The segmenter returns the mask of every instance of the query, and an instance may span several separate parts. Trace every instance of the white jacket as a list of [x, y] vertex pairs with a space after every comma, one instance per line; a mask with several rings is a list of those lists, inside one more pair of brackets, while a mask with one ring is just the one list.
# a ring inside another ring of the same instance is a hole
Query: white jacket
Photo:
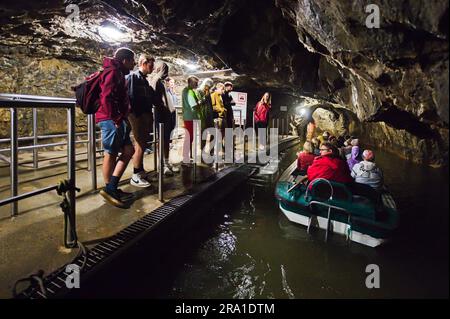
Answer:
[[377, 167], [374, 162], [366, 161], [364, 160], [359, 163], [355, 164], [351, 172], [351, 176], [355, 179], [355, 182], [368, 185], [377, 190], [381, 189], [383, 185], [383, 174], [381, 169]]

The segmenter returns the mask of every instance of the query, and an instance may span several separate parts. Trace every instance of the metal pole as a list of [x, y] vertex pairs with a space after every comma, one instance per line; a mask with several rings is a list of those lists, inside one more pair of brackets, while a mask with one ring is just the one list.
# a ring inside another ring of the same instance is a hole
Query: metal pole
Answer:
[[280, 133], [280, 129], [279, 131], [280, 126], [280, 122], [278, 117], [276, 120], [276, 124], [278, 135], [279, 137]]
[[286, 135], [289, 136], [289, 127], [290, 129], [289, 124], [289, 115], [287, 111], [286, 118]]
[[[159, 158], [158, 175], [158, 195], [159, 201], [163, 202], [163, 180], [164, 150], [164, 123], [159, 123], [159, 150], [158, 154]], [[156, 149], [155, 152], [156, 154]]]
[[257, 149], [256, 142], [257, 129], [255, 125], [255, 115], [254, 113], [256, 112], [253, 112], [253, 137], [252, 141], [253, 145], [252, 146], [255, 151]]
[[[33, 120], [33, 145], [37, 145], [38, 143], [38, 133], [37, 131], [38, 127], [37, 112], [37, 108], [33, 108], [32, 118]], [[33, 168], [36, 169], [38, 168], [38, 149], [36, 148], [34, 149], [33, 150]]]
[[219, 143], [222, 141], [219, 141], [219, 129], [217, 123], [215, 123], [216, 134], [215, 139], [214, 153], [215, 157], [215, 162], [214, 167], [215, 165], [215, 170], [218, 171], [219, 167]]
[[91, 141], [91, 137], [92, 133], [91, 132], [92, 128], [91, 117], [93, 115], [89, 114], [87, 117], [87, 131], [88, 131], [87, 135], [88, 143], [86, 144], [87, 156], [87, 170], [90, 171], [91, 171], [92, 168], [91, 163], [91, 144], [90, 146]]
[[193, 147], [192, 145], [193, 151], [193, 155], [192, 153], [193, 159], [193, 182], [195, 185], [196, 181], [196, 176], [197, 162], [197, 158], [198, 138], [198, 121], [194, 121], [193, 134]]
[[[11, 153], [10, 160], [11, 160], [10, 164], [11, 192], [11, 196], [18, 196], [18, 144], [17, 121], [17, 111], [14, 107], [10, 109], [11, 121]], [[18, 205], [17, 200], [11, 204], [11, 217], [17, 216], [18, 212]]]
[[[242, 126], [243, 125], [242, 116], [242, 110], [239, 110], [239, 126]], [[244, 128], [245, 130], [245, 125]]]
[[236, 154], [236, 137], [233, 133], [232, 140], [232, 162], [233, 160], [232, 164], [236, 163], [235, 162]]
[[75, 106], [71, 106], [71, 107], [67, 109], [68, 121], [68, 149], [67, 147], [68, 155], [68, 178], [70, 187], [68, 193], [68, 197], [70, 205], [70, 209], [67, 228], [67, 242], [70, 247], [74, 247], [77, 245], [76, 230], [76, 197], [75, 193], [76, 181], [76, 174], [75, 139]]
[[248, 155], [248, 138], [244, 133], [243, 140], [243, 150], [244, 162], [247, 161]]
[[154, 169], [156, 171], [158, 170], [157, 151], [158, 144], [157, 141], [157, 137], [156, 139], [157, 133], [156, 135], [157, 129], [156, 123], [155, 112], [153, 108], [153, 145], [152, 143], [153, 151]]
[[88, 116], [88, 132], [90, 127], [90, 133], [88, 136], [89, 143], [88, 146], [88, 162], [90, 167], [91, 175], [91, 180], [92, 190], [96, 190], [97, 188], [97, 182], [96, 159], [96, 133], [95, 118], [95, 114], [92, 114]]

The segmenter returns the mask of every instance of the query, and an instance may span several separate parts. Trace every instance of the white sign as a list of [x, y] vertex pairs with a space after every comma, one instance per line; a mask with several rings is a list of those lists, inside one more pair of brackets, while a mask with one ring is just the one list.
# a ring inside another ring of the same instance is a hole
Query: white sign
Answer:
[[237, 92], [233, 91], [230, 93], [233, 99], [236, 104], [232, 107], [233, 109], [234, 120], [237, 125], [244, 125], [244, 123], [247, 117], [247, 93], [243, 92]]
[[287, 106], [280, 106], [280, 111], [285, 112], [287, 112], [288, 108]]

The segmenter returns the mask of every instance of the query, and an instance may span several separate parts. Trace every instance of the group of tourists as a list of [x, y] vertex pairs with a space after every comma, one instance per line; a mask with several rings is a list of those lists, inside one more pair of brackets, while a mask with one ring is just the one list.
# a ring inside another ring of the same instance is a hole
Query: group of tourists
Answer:
[[[219, 129], [222, 137], [222, 141], [217, 141], [222, 149], [225, 136], [225, 128], [235, 128], [235, 126], [232, 106], [236, 104], [231, 95], [234, 85], [230, 82], [223, 83], [219, 82], [215, 84], [212, 79], [206, 78], [199, 84], [200, 79], [195, 76], [189, 76], [187, 80], [187, 85], [182, 92], [182, 108], [184, 127], [186, 131], [183, 147], [183, 165], [189, 165], [193, 160], [193, 151], [192, 147], [194, 135], [194, 120], [200, 121], [200, 131], [202, 135], [205, 130], [212, 128]], [[201, 147], [203, 149], [207, 141], [201, 138]], [[211, 136], [209, 142], [213, 143], [212, 134]]]
[[[169, 67], [164, 61], [157, 61], [152, 57], [146, 54], [139, 55], [138, 68], [135, 72], [135, 53], [127, 48], [119, 48], [112, 57], [105, 57], [103, 61], [103, 69], [100, 76], [100, 94], [99, 107], [96, 113], [96, 122], [101, 129], [104, 156], [102, 170], [105, 186], [99, 193], [110, 203], [121, 208], [127, 207], [127, 203], [133, 198], [133, 194], [122, 191], [118, 186], [120, 180], [131, 159], [133, 164], [133, 174], [129, 184], [138, 187], [149, 187], [150, 183], [147, 179], [147, 173], [144, 168], [144, 153], [148, 147], [153, 126], [153, 121], [164, 124], [164, 155], [164, 175], [171, 176], [180, 170], [169, 162], [169, 154], [172, 131], [175, 127], [176, 117], [175, 107], [177, 103], [174, 91], [174, 81], [169, 76]], [[133, 132], [134, 145], [129, 135]]]
[[[127, 48], [118, 48], [113, 57], [104, 57], [103, 68], [100, 75], [100, 90], [99, 107], [96, 113], [96, 122], [101, 129], [104, 156], [102, 170], [105, 186], [100, 193], [108, 202], [118, 207], [125, 208], [133, 198], [133, 194], [122, 191], [118, 186], [121, 178], [130, 161], [133, 165], [133, 174], [129, 184], [138, 187], [149, 187], [150, 185], [144, 166], [144, 154], [148, 151], [154, 120], [156, 129], [163, 122], [163, 175], [172, 176], [181, 169], [169, 162], [170, 145], [176, 124], [176, 107], [179, 103], [174, 89], [176, 81], [169, 77], [169, 65], [162, 61], [158, 61], [146, 54], [140, 54], [138, 61], [138, 69], [133, 71], [135, 64], [135, 53]], [[226, 128], [234, 128], [234, 120], [232, 107], [235, 103], [230, 93], [234, 87], [230, 82], [214, 84], [211, 78], [204, 79], [201, 84], [196, 76], [190, 76], [187, 80], [187, 86], [182, 90], [181, 101], [184, 126], [186, 132], [183, 147], [183, 165], [189, 165], [193, 162], [192, 145], [194, 134], [194, 120], [200, 120], [202, 133], [206, 128], [217, 128], [224, 134]], [[129, 136], [132, 131], [134, 144]], [[202, 148], [206, 144], [202, 139]]]
[[304, 143], [302, 151], [298, 153], [297, 166], [296, 174], [303, 176], [302, 182], [306, 181], [311, 182], [319, 178], [323, 178], [340, 183], [346, 184], [352, 189], [358, 192], [373, 193], [373, 191], [380, 192], [383, 187], [383, 174], [381, 169], [376, 165], [374, 152], [369, 149], [365, 149], [362, 153], [361, 151], [358, 139], [352, 136], [344, 136], [336, 137], [332, 135], [327, 131], [318, 136], [314, 136], [315, 128], [315, 124], [312, 120], [307, 128], [307, 141]]

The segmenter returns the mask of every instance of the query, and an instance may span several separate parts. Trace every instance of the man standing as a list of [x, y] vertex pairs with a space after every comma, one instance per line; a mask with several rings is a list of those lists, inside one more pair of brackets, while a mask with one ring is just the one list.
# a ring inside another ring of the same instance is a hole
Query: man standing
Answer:
[[231, 91], [233, 90], [233, 84], [230, 82], [225, 82], [224, 86], [225, 86], [223, 95], [222, 96], [223, 103], [227, 111], [226, 114], [226, 127], [229, 128], [234, 128], [234, 114], [232, 106], [236, 105], [236, 104], [231, 95]]
[[100, 106], [96, 114], [96, 121], [101, 129], [104, 152], [104, 157], [102, 171], [106, 187], [99, 192], [108, 202], [115, 206], [122, 208], [127, 207], [127, 202], [133, 198], [132, 194], [124, 192], [118, 188], [118, 184], [121, 177], [134, 153], [134, 149], [130, 139], [130, 128], [127, 122], [127, 118], [129, 111], [129, 101], [125, 77], [134, 67], [134, 52], [127, 48], [119, 48], [115, 53], [114, 58], [105, 57], [103, 63], [104, 70], [101, 75], [100, 86], [101, 90], [100, 97]]
[[149, 74], [153, 71], [154, 58], [143, 53], [139, 58], [139, 69], [127, 75], [128, 95], [130, 100], [131, 112], [128, 118], [130, 122], [135, 142], [135, 152], [133, 158], [133, 163], [134, 169], [130, 184], [137, 187], [149, 187], [150, 183], [146, 179], [146, 174], [143, 161], [144, 155], [144, 150], [148, 147], [148, 143], [151, 141], [150, 137], [151, 129], [153, 124], [152, 103], [152, 92], [146, 77]]
[[169, 161], [170, 144], [172, 137], [172, 131], [174, 130], [176, 122], [176, 112], [174, 103], [173, 105], [173, 100], [168, 97], [166, 80], [169, 74], [169, 68], [168, 64], [162, 61], [155, 61], [154, 70], [150, 77], [149, 82], [153, 92], [153, 103], [155, 110], [155, 118], [157, 125], [157, 131], [160, 123], [164, 123], [164, 130], [163, 134], [164, 138], [163, 152], [164, 160], [164, 165], [163, 172], [165, 176], [172, 176], [179, 171], [179, 168], [171, 165]]

